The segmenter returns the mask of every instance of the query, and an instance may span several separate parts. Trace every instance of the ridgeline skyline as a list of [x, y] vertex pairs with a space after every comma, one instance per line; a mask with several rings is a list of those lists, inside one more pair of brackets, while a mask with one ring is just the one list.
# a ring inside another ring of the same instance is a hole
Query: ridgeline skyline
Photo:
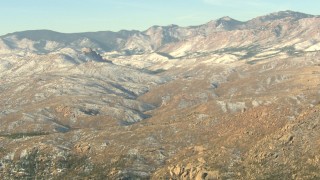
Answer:
[[110, 0], [70, 0], [66, 1], [60, 0], [27, 0], [23, 1], [17, 0], [3, 1], [0, 9], [2, 13], [0, 14], [1, 26], [0, 35], [3, 35], [14, 32], [28, 30], [46, 29], [66, 33], [101, 31], [109, 30], [112, 31], [117, 31], [125, 29], [130, 30], [145, 30], [154, 25], [159, 25], [163, 26], [171, 24], [176, 24], [180, 26], [185, 26], [198, 25], [224, 16], [228, 16], [241, 21], [246, 21], [255, 17], [278, 11], [291, 10], [316, 15], [320, 15], [320, 1], [312, 0], [301, 1], [295, 0], [284, 0], [280, 2], [275, 0], [246, 0], [242, 1], [232, 0], [163, 0], [159, 1], [137, 0], [120, 0], [115, 2]]

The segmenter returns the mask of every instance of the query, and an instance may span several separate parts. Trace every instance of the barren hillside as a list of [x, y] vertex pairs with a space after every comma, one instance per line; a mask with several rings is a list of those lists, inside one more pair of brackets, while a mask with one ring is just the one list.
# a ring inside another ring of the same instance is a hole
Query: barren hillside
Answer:
[[199, 26], [181, 27], [176, 25], [164, 26], [154, 26], [142, 32], [138, 31], [98, 32], [66, 34], [45, 30], [18, 32], [0, 36], [0, 179], [172, 179], [319, 179], [320, 143], [319, 139], [320, 101], [320, 17], [291, 11], [283, 11], [255, 18], [246, 22], [241, 22], [229, 17], [224, 17]]

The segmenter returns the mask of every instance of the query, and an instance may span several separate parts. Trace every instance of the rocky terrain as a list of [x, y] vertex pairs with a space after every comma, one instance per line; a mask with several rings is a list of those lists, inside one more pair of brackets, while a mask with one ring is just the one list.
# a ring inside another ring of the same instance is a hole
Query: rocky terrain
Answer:
[[5, 35], [0, 38], [0, 178], [5, 179], [320, 179], [320, 143], [320, 17], [291, 11], [281, 11], [252, 19], [246, 22], [241, 22], [229, 17], [223, 17], [198, 26], [180, 27], [176, 25], [162, 26], [154, 26], [142, 32], [138, 31], [98, 32], [67, 34], [44, 30], [17, 32]]

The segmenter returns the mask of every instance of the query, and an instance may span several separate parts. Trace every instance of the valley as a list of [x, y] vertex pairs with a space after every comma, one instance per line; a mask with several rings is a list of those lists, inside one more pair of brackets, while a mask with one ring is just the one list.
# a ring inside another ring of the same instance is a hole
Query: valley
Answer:
[[38, 30], [12, 33], [0, 37], [0, 179], [106, 179], [200, 179], [320, 179], [319, 167], [320, 155], [319, 149], [320, 91], [320, 17], [291, 11], [281, 11], [242, 22], [226, 16], [199, 26], [181, 27], [176, 25], [162, 26], [154, 26], [144, 31], [130, 31], [124, 30], [117, 32], [108, 31], [66, 34], [47, 30]]

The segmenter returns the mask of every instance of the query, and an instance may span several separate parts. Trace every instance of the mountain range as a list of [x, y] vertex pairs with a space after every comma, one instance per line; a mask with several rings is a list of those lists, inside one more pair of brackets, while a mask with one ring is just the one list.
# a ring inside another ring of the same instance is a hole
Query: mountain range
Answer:
[[[314, 29], [318, 28], [318, 24], [319, 16], [315, 16], [291, 11], [281, 11], [283, 12], [273, 13], [268, 15], [255, 18], [246, 22], [238, 21], [229, 17], [223, 17], [219, 19], [211, 21], [203, 25], [186, 27], [180, 27], [176, 25], [162, 26], [155, 26], [151, 27], [145, 31], [131, 31], [123, 30], [118, 32], [104, 31], [99, 32], [77, 33], [65, 34], [47, 30], [41, 30], [18, 32], [1, 36], [1, 47], [2, 51], [6, 50], [9, 52], [17, 50], [25, 50], [37, 53], [47, 53], [54, 52], [67, 47], [71, 47], [80, 51], [83, 47], [89, 47], [95, 49], [100, 52], [123, 51], [131, 54], [153, 52], [161, 52], [171, 54], [178, 54], [173, 57], [181, 57], [179, 49], [185, 49], [183, 53], [195, 53], [198, 51], [213, 51], [225, 46], [230, 47], [244, 48], [255, 44], [268, 49], [268, 42], [286, 41], [290, 45], [295, 45], [303, 42], [298, 42], [290, 43], [290, 39], [310, 35], [306, 28]], [[223, 38], [227, 36], [234, 44], [226, 40], [222, 42], [217, 38], [221, 37]], [[191, 49], [189, 44], [199, 44], [199, 40], [204, 45], [199, 45]], [[318, 40], [316, 35], [309, 37], [314, 38], [314, 42]], [[214, 44], [217, 40], [220, 44]]]
[[0, 179], [187, 179], [320, 179], [319, 167], [320, 155], [319, 129], [320, 125], [320, 16], [291, 11], [281, 11], [242, 22], [227, 16], [198, 26], [181, 27], [177, 25], [161, 26], [153, 26], [144, 31], [129, 30], [76, 33], [61, 33], [48, 30], [32, 30], [7, 34], [0, 37]]

